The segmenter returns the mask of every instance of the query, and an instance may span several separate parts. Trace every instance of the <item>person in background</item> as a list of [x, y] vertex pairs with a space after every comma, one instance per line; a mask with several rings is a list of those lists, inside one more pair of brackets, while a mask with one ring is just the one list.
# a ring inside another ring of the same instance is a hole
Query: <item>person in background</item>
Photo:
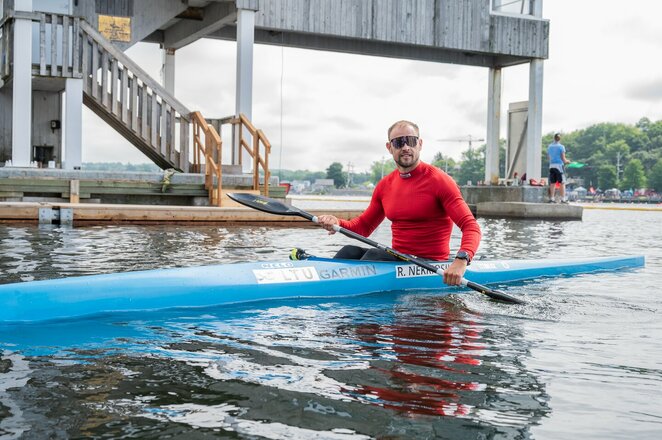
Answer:
[[[368, 207], [361, 215], [351, 220], [341, 220], [331, 215], [322, 215], [318, 217], [319, 224], [331, 233], [335, 232], [332, 226], [337, 225], [367, 237], [387, 218], [391, 221], [392, 239], [392, 248], [400, 252], [431, 260], [447, 260], [450, 253], [450, 238], [454, 223], [462, 232], [461, 245], [452, 262], [444, 272], [444, 282], [449, 285], [459, 285], [466, 269], [477, 251], [482, 236], [479, 226], [461, 195], [459, 187], [450, 176], [438, 168], [421, 161], [420, 157], [423, 141], [420, 137], [418, 126], [413, 122], [401, 120], [389, 127], [386, 147], [396, 164], [396, 169], [377, 183]], [[350, 245], [343, 247], [334, 258], [394, 261], [398, 258], [379, 249], [367, 249]]]
[[561, 137], [560, 133], [554, 133], [554, 141], [549, 145], [547, 150], [549, 159], [549, 203], [555, 203], [555, 191], [558, 184], [559, 188], [559, 193], [562, 203], [568, 203], [565, 193], [565, 176], [564, 165], [570, 163], [570, 161], [566, 159], [566, 148], [560, 143]]

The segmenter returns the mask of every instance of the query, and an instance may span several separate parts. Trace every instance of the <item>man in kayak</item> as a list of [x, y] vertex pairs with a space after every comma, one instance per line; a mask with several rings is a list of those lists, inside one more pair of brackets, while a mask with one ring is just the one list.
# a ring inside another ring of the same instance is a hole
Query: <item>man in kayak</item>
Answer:
[[[455, 181], [440, 169], [419, 160], [423, 142], [419, 135], [419, 128], [414, 122], [401, 120], [389, 127], [386, 147], [394, 159], [397, 168], [377, 184], [368, 207], [361, 215], [351, 220], [341, 220], [331, 215], [322, 215], [318, 217], [319, 224], [333, 234], [333, 225], [338, 225], [367, 237], [387, 218], [392, 222], [392, 248], [400, 252], [410, 254], [420, 258], [439, 261], [448, 260], [450, 249], [450, 238], [454, 223], [462, 230], [461, 245], [451, 264], [444, 272], [444, 283], [458, 286], [479, 245], [481, 234], [480, 228], [465, 202]], [[379, 249], [367, 249], [351, 245], [343, 247], [334, 258], [394, 261], [398, 258]]]

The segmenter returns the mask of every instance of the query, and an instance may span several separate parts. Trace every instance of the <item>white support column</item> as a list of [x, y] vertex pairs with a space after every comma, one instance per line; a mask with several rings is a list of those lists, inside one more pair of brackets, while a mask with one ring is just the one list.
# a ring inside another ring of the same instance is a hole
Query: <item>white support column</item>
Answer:
[[174, 96], [175, 84], [175, 49], [171, 48], [165, 48], [161, 51], [163, 52], [162, 71], [162, 80], [164, 88], [172, 95]]
[[531, 3], [531, 15], [532, 15], [536, 17], [542, 17], [543, 1], [544, 0], [532, 0]]
[[541, 178], [542, 155], [542, 111], [543, 89], [543, 72], [544, 62], [540, 59], [535, 59], [530, 62], [529, 87], [528, 121], [527, 132], [527, 159], [526, 172], [528, 180], [532, 178], [538, 180]]
[[[253, 74], [253, 49], [254, 41], [255, 11], [248, 9], [238, 9], [237, 14], [237, 44], [236, 99], [236, 116], [243, 112], [250, 121], [252, 118], [252, 96]], [[234, 138], [232, 160], [232, 164], [239, 164], [240, 150], [238, 133], [233, 133]], [[243, 163], [244, 169], [248, 169], [251, 165], [248, 160]]]
[[66, 100], [65, 98], [64, 131], [64, 138], [63, 142], [64, 148], [64, 161], [63, 168], [69, 170], [80, 170], [82, 162], [82, 118], [83, 96], [83, 79], [66, 79], [65, 86]]
[[[13, 48], [13, 67], [12, 76], [13, 80], [12, 97], [12, 166], [19, 167], [29, 167], [31, 162], [32, 114], [32, 86], [31, 75], [32, 53], [32, 20], [17, 18], [14, 23]], [[32, 0], [16, 0], [14, 6], [16, 11], [32, 11]]]
[[486, 184], [497, 184], [499, 176], [499, 152], [500, 132], [502, 76], [502, 68], [489, 68], [488, 91], [488, 105], [487, 128], [487, 134], [486, 138], [487, 142], [485, 164], [485, 178], [484, 180]]

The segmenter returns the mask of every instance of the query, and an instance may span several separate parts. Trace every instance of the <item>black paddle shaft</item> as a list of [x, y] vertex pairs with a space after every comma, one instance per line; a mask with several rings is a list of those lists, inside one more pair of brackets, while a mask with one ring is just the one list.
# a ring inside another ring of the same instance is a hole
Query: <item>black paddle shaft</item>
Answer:
[[[241, 204], [260, 211], [278, 215], [291, 216], [299, 216], [313, 222], [318, 223], [317, 217], [296, 207], [287, 205], [279, 201], [259, 195], [247, 193], [229, 193], [228, 196], [233, 200]], [[443, 270], [433, 265], [426, 261], [397, 251], [338, 225], [334, 225], [334, 230], [344, 235], [386, 252], [401, 260], [409, 262], [428, 270], [433, 273], [443, 276]], [[493, 299], [504, 302], [519, 304], [523, 304], [524, 301], [509, 295], [502, 291], [490, 289], [487, 287], [462, 278], [462, 284]]]

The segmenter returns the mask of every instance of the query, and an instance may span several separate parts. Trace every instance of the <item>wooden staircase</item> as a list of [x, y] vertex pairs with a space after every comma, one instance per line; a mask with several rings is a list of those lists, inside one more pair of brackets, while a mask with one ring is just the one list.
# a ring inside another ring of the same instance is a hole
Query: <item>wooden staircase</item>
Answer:
[[191, 111], [163, 88], [127, 56], [84, 21], [80, 20], [79, 33], [81, 40], [81, 72], [84, 83], [84, 103], [95, 113], [123, 136], [162, 169], [173, 168], [183, 171], [189, 171], [189, 128]]

